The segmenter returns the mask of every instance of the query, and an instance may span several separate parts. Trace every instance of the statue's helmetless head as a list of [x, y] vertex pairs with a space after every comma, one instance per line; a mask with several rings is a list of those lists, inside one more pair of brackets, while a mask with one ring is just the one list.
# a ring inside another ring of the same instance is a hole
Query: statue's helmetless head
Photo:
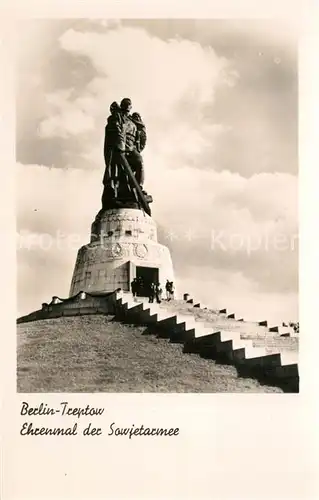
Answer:
[[132, 107], [132, 103], [130, 99], [128, 98], [124, 98], [123, 100], [122, 98], [121, 104], [120, 106], [122, 111], [126, 112], [130, 112], [130, 111]]
[[142, 122], [142, 119], [140, 114], [136, 112], [135, 111], [132, 115], [132, 119], [138, 122]]

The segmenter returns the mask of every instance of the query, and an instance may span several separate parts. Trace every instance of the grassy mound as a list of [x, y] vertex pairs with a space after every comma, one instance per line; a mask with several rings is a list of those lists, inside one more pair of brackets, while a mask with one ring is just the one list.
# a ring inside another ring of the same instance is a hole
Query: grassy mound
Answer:
[[17, 392], [187, 392], [273, 392], [282, 393], [281, 389], [262, 385], [255, 380], [247, 378], [239, 378], [235, 367], [218, 364], [211, 360], [205, 360], [194, 354], [184, 354], [181, 346], [151, 335], [142, 335], [146, 328], [121, 324], [108, 317], [102, 315], [51, 319], [17, 325]]

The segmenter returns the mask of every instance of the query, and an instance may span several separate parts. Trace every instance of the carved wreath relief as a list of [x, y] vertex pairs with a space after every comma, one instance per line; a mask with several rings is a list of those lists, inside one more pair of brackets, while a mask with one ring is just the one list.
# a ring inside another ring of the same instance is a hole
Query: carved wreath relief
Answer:
[[117, 258], [121, 257], [123, 254], [123, 250], [122, 246], [118, 243], [111, 245], [111, 253], [112, 257]]
[[148, 252], [146, 245], [142, 244], [137, 244], [135, 245], [134, 246], [134, 252], [137, 257], [142, 259], [145, 258]]

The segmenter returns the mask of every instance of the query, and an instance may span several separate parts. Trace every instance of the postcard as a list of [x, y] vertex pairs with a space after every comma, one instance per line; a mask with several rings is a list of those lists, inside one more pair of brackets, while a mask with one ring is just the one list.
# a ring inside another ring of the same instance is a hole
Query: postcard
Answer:
[[141, 2], [44, 3], [32, 2], [4, 22], [2, 52], [6, 78], [2, 94], [4, 107], [4, 150], [16, 176], [5, 194], [13, 203], [12, 217], [6, 219], [12, 247], [3, 248], [4, 268], [17, 274], [7, 280], [14, 295], [10, 310], [8, 291], [4, 300], [12, 340], [5, 344], [4, 382], [3, 499], [140, 498], [315, 498], [316, 486], [313, 418], [310, 387], [312, 362], [306, 362], [303, 353], [316, 352], [308, 331], [311, 313], [302, 278], [307, 260], [301, 228], [300, 191], [306, 175], [314, 174], [307, 166], [307, 117], [303, 89], [307, 89], [307, 45], [311, 31], [310, 10], [300, 4], [244, 2], [241, 7], [203, 3], [172, 7]]

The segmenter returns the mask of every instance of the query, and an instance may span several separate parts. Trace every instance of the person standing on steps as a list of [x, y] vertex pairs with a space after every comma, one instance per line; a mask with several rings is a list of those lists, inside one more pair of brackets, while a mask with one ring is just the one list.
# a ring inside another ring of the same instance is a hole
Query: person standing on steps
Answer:
[[149, 303], [153, 303], [156, 291], [156, 287], [154, 282], [151, 282], [149, 285], [149, 295], [148, 293], [149, 299]]
[[166, 300], [169, 301], [170, 299], [170, 281], [167, 279], [165, 286], [166, 294]]
[[155, 293], [156, 301], [157, 303], [161, 303], [162, 288], [161, 288], [159, 283], [157, 282], [155, 285]]
[[175, 289], [173, 281], [171, 281], [170, 284], [170, 300], [175, 300]]
[[131, 283], [131, 291], [134, 299], [136, 298], [139, 286], [139, 284], [136, 277], [135, 277]]
[[166, 293], [166, 297], [167, 301], [174, 300], [174, 292], [175, 290], [173, 281], [170, 281], [167, 279], [165, 287]]

